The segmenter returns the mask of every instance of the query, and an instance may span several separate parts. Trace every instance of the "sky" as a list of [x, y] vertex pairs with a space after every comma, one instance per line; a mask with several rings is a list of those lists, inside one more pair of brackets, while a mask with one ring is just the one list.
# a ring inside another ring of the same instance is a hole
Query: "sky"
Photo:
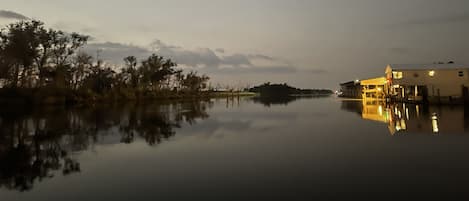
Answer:
[[82, 0], [78, 1], [62, 0], [0, 0], [0, 23], [2, 27], [17, 20], [36, 19], [43, 21], [50, 27], [70, 32], [78, 32], [92, 37], [84, 51], [95, 54], [97, 49], [102, 50], [100, 57], [110, 63], [121, 65], [123, 56], [134, 55], [141, 59], [153, 53], [173, 59], [184, 69], [195, 70], [210, 75], [213, 84], [240, 86], [254, 85], [266, 82], [286, 83], [303, 88], [321, 88], [338, 89], [339, 83], [359, 79], [382, 76], [387, 64], [414, 64], [452, 61], [463, 64], [469, 64], [469, 1], [465, 0], [284, 0], [102, 0]]

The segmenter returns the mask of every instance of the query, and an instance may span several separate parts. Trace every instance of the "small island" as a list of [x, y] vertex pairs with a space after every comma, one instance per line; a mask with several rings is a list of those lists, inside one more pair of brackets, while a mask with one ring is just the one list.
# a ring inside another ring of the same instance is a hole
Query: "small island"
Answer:
[[287, 105], [292, 102], [299, 99], [309, 98], [313, 98], [328, 97], [334, 93], [330, 90], [326, 89], [301, 89], [290, 86], [286, 83], [282, 84], [273, 84], [269, 83], [264, 83], [264, 84], [247, 89], [247, 91], [258, 95], [252, 98], [254, 102], [260, 103], [268, 107], [272, 105]]
[[269, 97], [293, 96], [329, 96], [333, 94], [333, 91], [328, 89], [301, 89], [290, 86], [286, 83], [282, 84], [272, 84], [269, 82], [261, 85], [250, 88], [248, 91], [251, 92], [259, 94], [260, 96]]

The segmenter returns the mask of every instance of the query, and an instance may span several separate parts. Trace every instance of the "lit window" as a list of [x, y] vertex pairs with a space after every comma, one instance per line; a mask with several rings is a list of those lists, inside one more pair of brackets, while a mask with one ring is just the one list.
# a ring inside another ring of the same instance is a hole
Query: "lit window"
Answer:
[[433, 77], [435, 75], [435, 71], [431, 70], [433, 71], [429, 71], [428, 75], [431, 77]]
[[393, 74], [393, 79], [402, 79], [403, 77], [403, 73], [401, 72], [394, 71], [392, 72]]

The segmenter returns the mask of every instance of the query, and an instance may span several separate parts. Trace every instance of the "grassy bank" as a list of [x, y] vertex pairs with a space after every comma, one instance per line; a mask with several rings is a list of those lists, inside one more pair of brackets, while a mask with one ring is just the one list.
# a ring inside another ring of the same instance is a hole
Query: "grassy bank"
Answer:
[[190, 99], [213, 98], [248, 96], [252, 96], [256, 93], [244, 92], [215, 92], [211, 91], [191, 92], [178, 92], [166, 90], [156, 91], [142, 91], [127, 89], [114, 89], [104, 94], [95, 93], [90, 90], [75, 90], [52, 88], [27, 89], [23, 88], [7, 88], [3, 89], [0, 89], [0, 104], [29, 105], [64, 105], [87, 104], [102, 102], [106, 103], [113, 102], [129, 102], [134, 101], [138, 102], [158, 100], [173, 100]]

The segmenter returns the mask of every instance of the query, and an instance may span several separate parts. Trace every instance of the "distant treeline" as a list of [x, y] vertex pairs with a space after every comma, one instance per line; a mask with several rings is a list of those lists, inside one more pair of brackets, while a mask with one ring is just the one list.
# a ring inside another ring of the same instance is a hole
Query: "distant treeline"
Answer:
[[258, 93], [262, 96], [281, 96], [302, 95], [330, 95], [333, 93], [331, 90], [325, 89], [301, 89], [290, 86], [285, 83], [283, 84], [277, 84], [266, 83], [251, 88], [247, 90], [250, 92]]
[[209, 79], [206, 75], [199, 75], [195, 72], [183, 73], [172, 60], [154, 54], [139, 62], [135, 56], [124, 57], [125, 68], [106, 64], [80, 50], [88, 41], [90, 37], [76, 33], [68, 33], [63, 31], [45, 28], [43, 22], [32, 20], [13, 23], [0, 30], [0, 99], [13, 98], [22, 99], [28, 101], [41, 101], [48, 100], [52, 102], [77, 101], [103, 99], [132, 99], [167, 96], [197, 95], [205, 88]]

